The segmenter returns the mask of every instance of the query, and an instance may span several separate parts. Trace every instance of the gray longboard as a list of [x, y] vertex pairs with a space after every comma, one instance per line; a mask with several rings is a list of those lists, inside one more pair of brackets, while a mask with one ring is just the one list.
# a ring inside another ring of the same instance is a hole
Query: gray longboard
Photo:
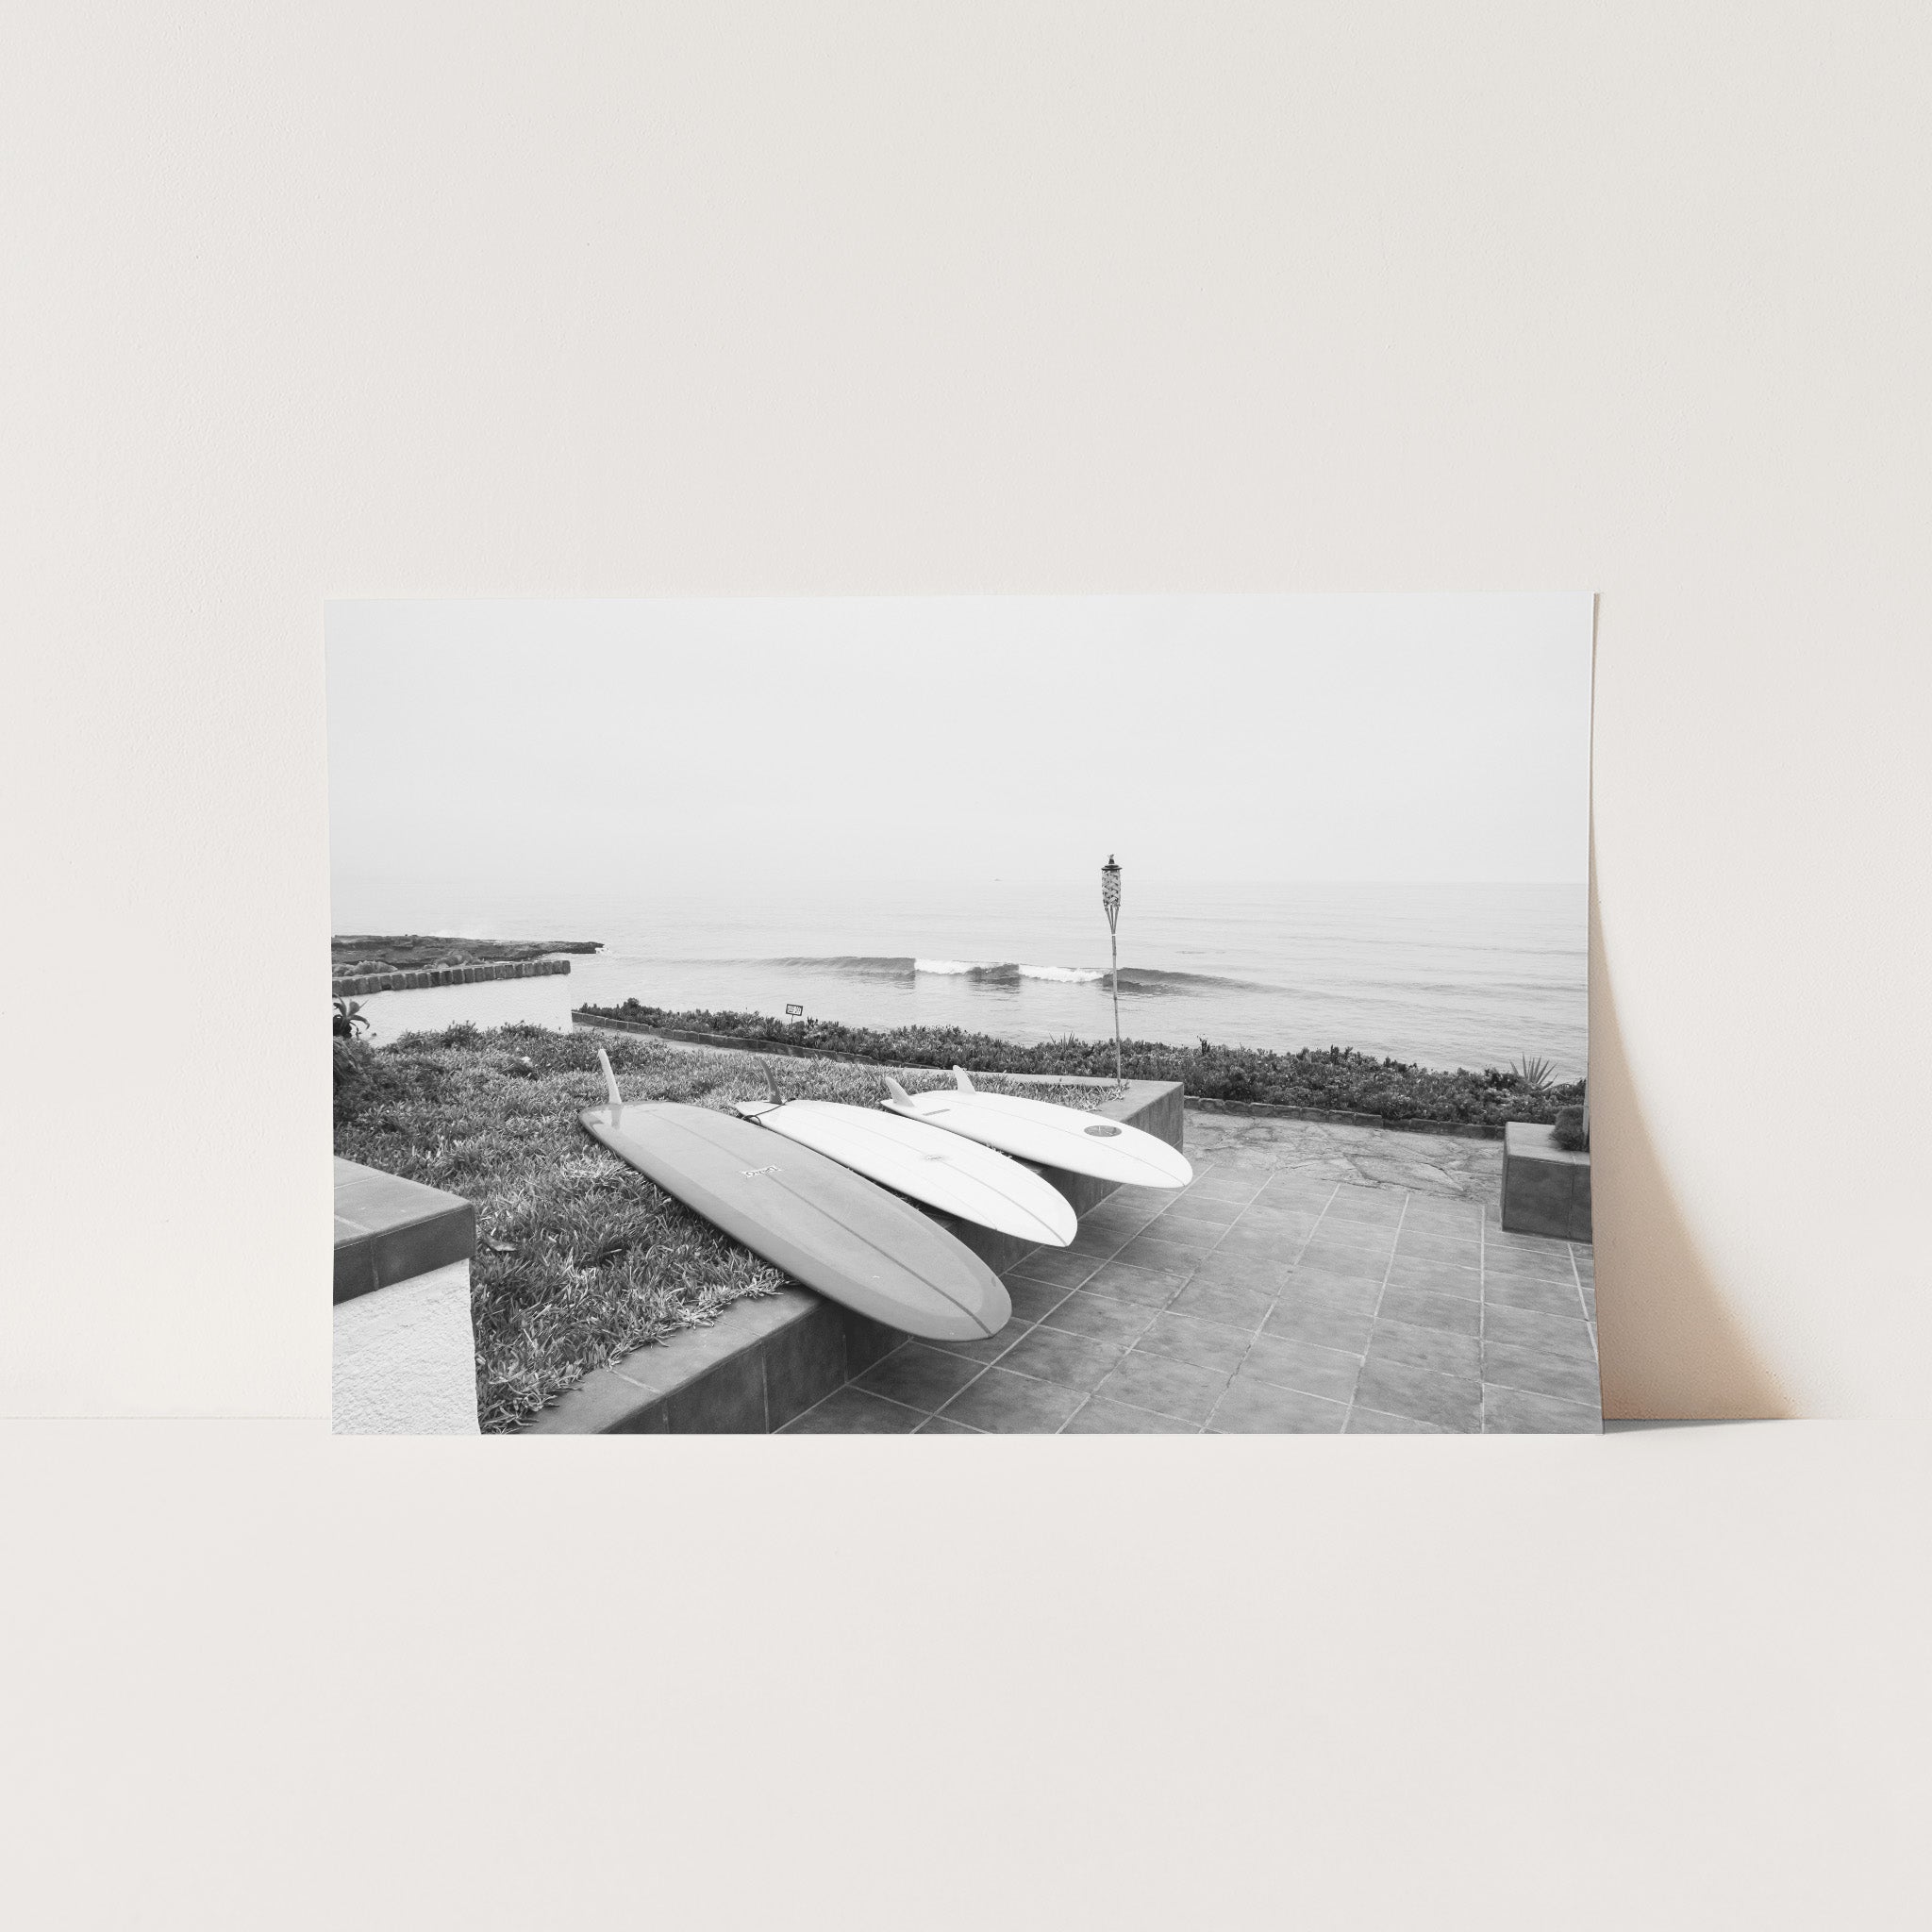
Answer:
[[623, 1104], [606, 1058], [611, 1102], [579, 1116], [591, 1136], [706, 1220], [796, 1281], [868, 1317], [917, 1336], [944, 1341], [973, 1341], [999, 1333], [1011, 1315], [1005, 1286], [978, 1257], [915, 1208], [827, 1157], [773, 1135], [751, 1122], [704, 1108], [673, 1103]]

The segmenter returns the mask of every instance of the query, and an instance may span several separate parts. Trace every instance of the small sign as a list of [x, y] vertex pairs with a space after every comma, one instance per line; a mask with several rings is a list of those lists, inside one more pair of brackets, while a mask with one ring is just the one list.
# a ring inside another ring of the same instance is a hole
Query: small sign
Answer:
[[805, 1009], [802, 1005], [787, 1004], [786, 1010], [788, 1017], [803, 1017]]

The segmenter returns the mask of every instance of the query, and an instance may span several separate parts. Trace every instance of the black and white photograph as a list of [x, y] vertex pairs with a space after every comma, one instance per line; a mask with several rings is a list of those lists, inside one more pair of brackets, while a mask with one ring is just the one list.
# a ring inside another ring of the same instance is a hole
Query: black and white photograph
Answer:
[[1600, 1431], [1589, 1152], [1587, 899], [1592, 598], [1585, 594], [335, 603], [327, 612], [335, 1190], [333, 1425], [341, 1433], [1530, 1433]]

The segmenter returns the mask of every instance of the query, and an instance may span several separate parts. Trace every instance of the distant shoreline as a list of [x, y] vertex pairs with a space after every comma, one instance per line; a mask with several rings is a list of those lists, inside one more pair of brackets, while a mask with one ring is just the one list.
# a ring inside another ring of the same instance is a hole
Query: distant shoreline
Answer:
[[362, 967], [366, 971], [408, 972], [433, 968], [532, 961], [553, 955], [591, 955], [603, 950], [603, 941], [576, 940], [563, 941], [508, 941], [430, 935], [405, 934], [401, 935], [335, 935], [331, 941], [332, 971], [339, 974], [346, 968]]
[[359, 971], [336, 967], [331, 979], [331, 994], [339, 999], [482, 982], [568, 974], [571, 969], [568, 958], [548, 958], [532, 960], [512, 960], [412, 969]]
[[602, 941], [504, 941], [412, 935], [352, 935], [332, 937], [331, 994], [339, 999], [455, 985], [569, 974], [569, 955], [593, 954], [601, 949]]

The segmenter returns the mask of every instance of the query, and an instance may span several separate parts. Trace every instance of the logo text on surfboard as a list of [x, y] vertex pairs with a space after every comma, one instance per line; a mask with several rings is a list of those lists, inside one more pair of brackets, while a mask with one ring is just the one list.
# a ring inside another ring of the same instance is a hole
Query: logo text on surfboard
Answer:
[[775, 1174], [783, 1171], [774, 1164], [754, 1169], [740, 1171], [743, 1178], [755, 1178], [769, 1174]]

